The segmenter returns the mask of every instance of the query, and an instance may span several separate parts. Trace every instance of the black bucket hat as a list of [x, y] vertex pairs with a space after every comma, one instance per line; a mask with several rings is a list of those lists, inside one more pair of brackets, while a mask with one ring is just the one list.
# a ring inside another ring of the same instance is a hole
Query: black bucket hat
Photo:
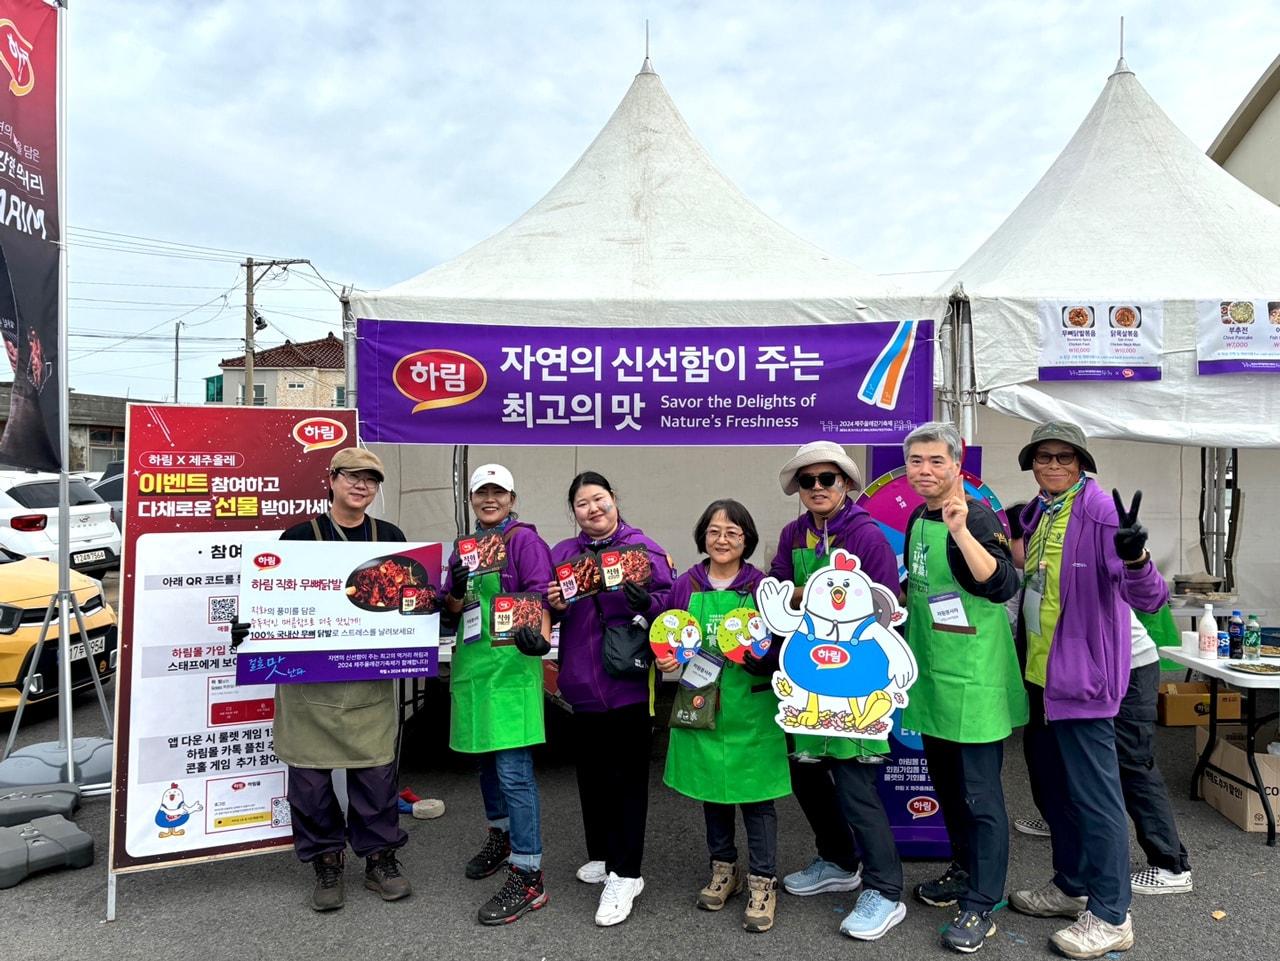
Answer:
[[1059, 441], [1070, 445], [1075, 449], [1082, 468], [1093, 473], [1097, 472], [1096, 464], [1088, 450], [1086, 437], [1080, 427], [1070, 422], [1050, 422], [1037, 427], [1034, 431], [1028, 444], [1023, 447], [1019, 454], [1018, 459], [1021, 470], [1026, 471], [1032, 469], [1034, 455], [1038, 446], [1045, 441]]

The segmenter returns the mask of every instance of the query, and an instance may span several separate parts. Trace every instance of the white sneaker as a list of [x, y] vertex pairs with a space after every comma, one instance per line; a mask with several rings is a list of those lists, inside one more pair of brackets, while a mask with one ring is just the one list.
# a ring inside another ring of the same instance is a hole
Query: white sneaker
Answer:
[[577, 869], [576, 876], [580, 881], [590, 884], [603, 884], [607, 879], [606, 862], [601, 860], [593, 860], [587, 862]]
[[1061, 954], [1074, 959], [1097, 959], [1112, 952], [1125, 951], [1133, 948], [1134, 938], [1131, 917], [1128, 913], [1121, 925], [1111, 925], [1086, 910], [1075, 923], [1051, 935], [1050, 942]]
[[1150, 866], [1131, 875], [1131, 887], [1134, 894], [1151, 895], [1185, 893], [1193, 891], [1191, 871], [1173, 872], [1162, 868]]
[[623, 878], [613, 872], [609, 872], [595, 917], [595, 923], [599, 926], [612, 926], [620, 923], [628, 918], [632, 910], [634, 900], [642, 891], [644, 887], [643, 878]]

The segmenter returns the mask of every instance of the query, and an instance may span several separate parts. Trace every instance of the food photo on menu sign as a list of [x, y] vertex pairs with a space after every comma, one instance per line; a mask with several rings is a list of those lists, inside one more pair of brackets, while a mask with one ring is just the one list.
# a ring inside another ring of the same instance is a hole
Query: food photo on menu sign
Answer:
[[1038, 306], [1041, 341], [1038, 378], [1043, 381], [1068, 380], [1156, 380], [1161, 378], [1160, 358], [1163, 329], [1163, 303], [1091, 303], [1056, 301], [1041, 301]]
[[1221, 300], [1197, 302], [1197, 372], [1202, 375], [1241, 373], [1280, 373], [1280, 300], [1272, 299], [1254, 300]]

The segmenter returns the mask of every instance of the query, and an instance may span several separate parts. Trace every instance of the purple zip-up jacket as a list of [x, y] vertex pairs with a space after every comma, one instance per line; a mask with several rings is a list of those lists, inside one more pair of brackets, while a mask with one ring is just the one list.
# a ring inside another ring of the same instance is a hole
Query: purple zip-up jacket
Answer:
[[[696, 564], [680, 575], [676, 580], [669, 598], [668, 609], [688, 610], [693, 594], [714, 592], [721, 589], [712, 586], [709, 577], [708, 563], [704, 561]], [[742, 566], [726, 590], [739, 593], [746, 593], [749, 597], [743, 604], [748, 607], [754, 607], [754, 592], [765, 574], [748, 562], [743, 562]]]
[[[1157, 612], [1168, 600], [1168, 587], [1150, 559], [1142, 568], [1128, 569], [1115, 552], [1114, 539], [1118, 524], [1113, 498], [1088, 477], [1073, 503], [1065, 534], [1060, 573], [1060, 610], [1046, 666], [1045, 715], [1050, 721], [1115, 717], [1128, 686], [1132, 654], [1129, 607], [1148, 613]], [[1027, 545], [1042, 516], [1042, 504], [1035, 498], [1021, 515]], [[1019, 613], [1019, 632], [1025, 637], [1025, 626]]]
[[[576, 600], [563, 612], [551, 612], [560, 625], [559, 648], [559, 692], [576, 712], [596, 713], [649, 701], [649, 684], [647, 678], [619, 679], [605, 672], [602, 655], [603, 627], [601, 615], [608, 624], [626, 624], [635, 616], [627, 604], [624, 591], [618, 590]], [[617, 529], [606, 544], [596, 544], [585, 534], [559, 542], [551, 550], [552, 568], [588, 550], [631, 545], [645, 546], [650, 558], [653, 577], [647, 587], [651, 598], [649, 610], [641, 615], [650, 622], [669, 607], [668, 601], [674, 577], [666, 551], [639, 530], [620, 521]]]
[[[859, 558], [861, 568], [874, 581], [897, 595], [902, 591], [898, 575], [898, 561], [884, 534], [869, 513], [847, 497], [837, 514], [827, 520], [827, 529], [830, 549], [843, 548]], [[812, 532], [821, 540], [822, 526], [816, 523], [811, 513], [807, 512], [786, 525], [779, 536], [778, 549], [769, 569], [769, 575], [780, 580], [797, 581], [792, 554], [794, 547], [807, 544], [807, 533]]]

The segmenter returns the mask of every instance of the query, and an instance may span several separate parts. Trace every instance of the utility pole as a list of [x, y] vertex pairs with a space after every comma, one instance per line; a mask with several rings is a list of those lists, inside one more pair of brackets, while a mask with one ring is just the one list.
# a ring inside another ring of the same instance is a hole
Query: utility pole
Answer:
[[179, 334], [182, 324], [181, 320], [175, 324], [174, 357], [174, 386], [173, 401], [175, 404], [179, 403], [179, 398], [178, 394], [179, 386]]
[[[265, 329], [266, 324], [258, 318], [254, 305], [254, 287], [272, 268], [311, 263], [306, 259], [276, 259], [264, 261], [257, 261], [248, 256], [242, 265], [246, 272], [245, 354], [245, 371], [244, 404], [251, 407], [254, 403], [254, 336], [257, 329]], [[255, 267], [263, 267], [261, 274], [255, 276]]]

